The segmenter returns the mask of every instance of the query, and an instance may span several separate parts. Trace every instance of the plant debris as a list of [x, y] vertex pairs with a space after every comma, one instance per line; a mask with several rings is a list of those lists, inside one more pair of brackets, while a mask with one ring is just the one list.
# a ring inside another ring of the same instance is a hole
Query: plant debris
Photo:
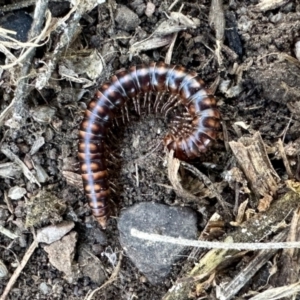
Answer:
[[[267, 246], [274, 242], [287, 246], [299, 242], [300, 118], [299, 3], [283, 0], [264, 0], [254, 3], [215, 0], [211, 2], [139, 0], [130, 1], [78, 0], [67, 1], [47, 0], [2, 1], [0, 23], [0, 229], [0, 299], [166, 299], [269, 299], [295, 296], [299, 291], [300, 262], [297, 248], [257, 251], [225, 249], [187, 248], [174, 262], [167, 277], [154, 274], [161, 281], [154, 285], [135, 267], [119, 239], [120, 214], [133, 207], [152, 203], [178, 209], [190, 209], [197, 218], [198, 234], [194, 243], [214, 242], [231, 244], [244, 243], [250, 247]], [[98, 88], [118, 70], [153, 61], [180, 65], [198, 73], [215, 95], [222, 118], [222, 132], [209, 150], [193, 161], [181, 163], [164, 151], [162, 141], [174, 116], [186, 113], [180, 105], [166, 116], [156, 113], [151, 115], [141, 101], [141, 114], [137, 116], [129, 100], [126, 120], [118, 117], [109, 129], [107, 166], [110, 176], [111, 216], [105, 232], [97, 226], [84, 195], [77, 156], [79, 125], [89, 102]], [[148, 233], [144, 227], [143, 234], [152, 233], [164, 238], [159, 227]], [[135, 238], [140, 245], [147, 245], [147, 241]], [[150, 261], [157, 253], [150, 253], [146, 260]], [[134, 222], [143, 222], [139, 213]], [[176, 220], [165, 219], [169, 226]], [[162, 242], [152, 242], [163, 248]]]

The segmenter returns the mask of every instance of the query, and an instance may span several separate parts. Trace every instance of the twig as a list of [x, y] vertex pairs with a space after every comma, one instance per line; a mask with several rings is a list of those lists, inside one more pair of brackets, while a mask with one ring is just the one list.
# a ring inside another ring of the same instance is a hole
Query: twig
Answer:
[[7, 236], [8, 238], [15, 239], [19, 237], [18, 235], [12, 232], [0, 225], [0, 233], [1, 233]]
[[[20, 75], [20, 79], [17, 86], [14, 97], [11, 104], [9, 105], [10, 109], [5, 110], [5, 114], [1, 114], [0, 119], [0, 126], [1, 126], [7, 114], [12, 110], [16, 115], [16, 120], [20, 116], [19, 120], [22, 120], [22, 115], [25, 115], [27, 111], [24, 107], [25, 100], [29, 91], [31, 87], [28, 84], [28, 75], [30, 71], [35, 53], [35, 47], [30, 47], [26, 52], [26, 56], [22, 59], [24, 59], [24, 64], [21, 70]], [[42, 27], [48, 4], [48, 0], [37, 0], [34, 13], [34, 21], [31, 27], [29, 35], [29, 39], [34, 38], [39, 35], [42, 30]], [[35, 41], [38, 42], [38, 39]]]
[[297, 282], [289, 285], [280, 286], [282, 287], [271, 288], [249, 299], [250, 300], [263, 300], [267, 299], [271, 300], [282, 299], [287, 299], [286, 297], [288, 297], [295, 296], [293, 297], [288, 299], [295, 299], [297, 298], [294, 298], [300, 290], [300, 281]]
[[46, 62], [47, 67], [44, 73], [40, 73], [35, 83], [35, 87], [39, 90], [43, 89], [45, 87], [49, 80], [53, 71], [56, 67], [58, 62], [65, 50], [70, 44], [79, 28], [78, 25], [81, 18], [85, 13], [93, 9], [97, 5], [106, 1], [93, 0], [87, 1], [82, 1], [76, 0], [74, 6], [66, 16], [60, 20], [56, 27], [58, 32], [57, 33], [60, 37], [59, 41], [53, 51], [49, 56], [50, 58]]
[[173, 8], [180, 0], [176, 0], [169, 6], [168, 10], [171, 11]]
[[138, 238], [155, 242], [169, 243], [179, 245], [211, 249], [218, 249], [241, 250], [262, 250], [279, 249], [296, 248], [300, 248], [300, 242], [279, 242], [257, 243], [232, 243], [214, 242], [193, 240], [178, 238], [156, 234], [143, 232], [133, 228], [131, 230], [131, 235]]
[[225, 19], [223, 5], [223, 1], [221, 0], [212, 0], [209, 15], [209, 21], [210, 27], [214, 29], [215, 30], [216, 40], [216, 49], [215, 51], [216, 55], [219, 65], [221, 65], [222, 64], [221, 51], [223, 44], [225, 28]]
[[18, 266], [15, 270], [9, 281], [6, 286], [4, 291], [0, 298], [0, 300], [5, 300], [9, 293], [12, 287], [15, 283], [21, 272], [26, 265], [28, 261], [37, 247], [38, 245], [38, 243], [36, 239], [35, 239], [26, 252], [22, 260]]

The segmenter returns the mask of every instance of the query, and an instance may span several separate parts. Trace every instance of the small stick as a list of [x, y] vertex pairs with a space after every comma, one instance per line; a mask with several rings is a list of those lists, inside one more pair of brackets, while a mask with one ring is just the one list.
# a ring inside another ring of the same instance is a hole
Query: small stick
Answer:
[[1, 233], [5, 235], [9, 238], [11, 239], [15, 239], [19, 237], [18, 235], [14, 233], [0, 225], [0, 233]]
[[[18, 82], [14, 97], [8, 109], [5, 110], [5, 115], [1, 114], [0, 125], [2, 125], [7, 114], [11, 112], [15, 114], [14, 118], [20, 121], [22, 120], [22, 116], [26, 115], [27, 111], [25, 107], [25, 99], [31, 88], [31, 87], [28, 83], [29, 79], [29, 75], [32, 65], [33, 60], [35, 53], [36, 47], [31, 47], [25, 51], [26, 57], [22, 56], [24, 61], [20, 74], [20, 78]], [[32, 24], [31, 29], [28, 35], [29, 40], [33, 38], [36, 38], [35, 42], [37, 43], [42, 38], [38, 35], [41, 33], [43, 27], [44, 17], [46, 13], [48, 5], [48, 0], [37, 0], [34, 13], [34, 20]]]
[[28, 261], [37, 247], [38, 246], [38, 242], [35, 238], [33, 242], [30, 246], [26, 252], [22, 260], [18, 266], [15, 270], [9, 281], [6, 286], [3, 293], [0, 298], [0, 300], [5, 300], [16, 281], [23, 269], [26, 265]]

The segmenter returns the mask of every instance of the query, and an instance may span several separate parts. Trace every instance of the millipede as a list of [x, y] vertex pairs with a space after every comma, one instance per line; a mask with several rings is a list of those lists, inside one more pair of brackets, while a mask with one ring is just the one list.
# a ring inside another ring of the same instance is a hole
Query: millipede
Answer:
[[108, 135], [112, 122], [121, 111], [123, 118], [128, 112], [127, 103], [132, 100], [136, 113], [140, 114], [141, 106], [147, 108], [149, 112], [168, 114], [170, 110], [180, 105], [185, 109], [183, 116], [178, 118], [171, 129], [164, 138], [164, 144], [168, 150], [173, 150], [176, 158], [186, 161], [199, 157], [217, 137], [221, 127], [220, 114], [216, 104], [216, 100], [213, 94], [206, 86], [203, 80], [199, 78], [196, 72], [188, 70], [182, 66], [168, 65], [162, 62], [154, 63], [147, 65], [133, 66], [127, 70], [121, 69], [112, 76], [110, 82], [104, 83], [98, 90], [93, 99], [89, 102], [79, 129], [78, 157], [80, 162], [80, 168], [85, 194], [93, 214], [102, 228], [106, 228], [107, 220], [110, 214], [109, 196], [110, 192], [108, 180], [108, 174], [106, 162], [107, 156], [106, 152]]

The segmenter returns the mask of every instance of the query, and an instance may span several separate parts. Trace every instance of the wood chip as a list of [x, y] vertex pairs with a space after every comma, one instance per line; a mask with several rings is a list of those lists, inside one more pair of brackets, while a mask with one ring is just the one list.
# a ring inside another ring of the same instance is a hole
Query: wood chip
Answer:
[[252, 138], [248, 138], [244, 137], [240, 138], [238, 142], [233, 141], [228, 143], [230, 146], [250, 185], [252, 190], [258, 199], [267, 195], [274, 196], [278, 189], [278, 183], [280, 179], [270, 162], [262, 139], [259, 132], [256, 132]]

